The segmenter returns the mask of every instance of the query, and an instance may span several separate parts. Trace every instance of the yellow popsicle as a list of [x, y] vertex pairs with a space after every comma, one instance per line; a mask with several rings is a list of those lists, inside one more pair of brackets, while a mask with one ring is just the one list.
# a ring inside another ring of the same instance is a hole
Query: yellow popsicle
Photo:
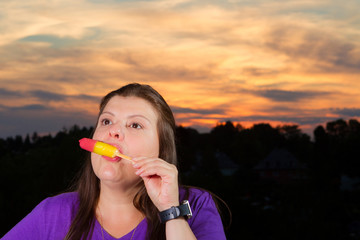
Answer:
[[80, 144], [80, 147], [88, 151], [93, 152], [100, 155], [109, 157], [111, 158], [118, 157], [132, 161], [131, 157], [125, 155], [119, 152], [119, 150], [115, 147], [109, 144], [91, 139], [87, 138], [82, 138], [84, 139], [79, 140]]

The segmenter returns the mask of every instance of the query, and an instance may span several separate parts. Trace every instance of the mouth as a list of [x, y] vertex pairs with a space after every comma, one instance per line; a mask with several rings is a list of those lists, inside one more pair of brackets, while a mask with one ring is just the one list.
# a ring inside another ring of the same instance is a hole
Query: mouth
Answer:
[[[102, 156], [104, 159], [112, 162], [120, 162], [118, 161], [122, 160], [122, 158], [118, 156], [113, 157], [103, 156]], [[121, 147], [117, 144], [111, 143], [106, 143], [116, 148], [119, 153], [122, 153]]]
[[118, 162], [123, 158], [117, 157], [117, 156], [113, 158], [105, 156], [102, 156], [104, 159], [112, 162]]

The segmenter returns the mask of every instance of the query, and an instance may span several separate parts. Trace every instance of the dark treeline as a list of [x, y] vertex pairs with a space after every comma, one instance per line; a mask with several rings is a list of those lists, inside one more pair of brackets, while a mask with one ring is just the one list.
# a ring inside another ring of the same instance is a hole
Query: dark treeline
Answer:
[[[314, 129], [314, 139], [301, 131], [297, 125], [286, 125], [273, 127], [265, 123], [253, 125], [250, 129], [229, 122], [218, 124], [208, 133], [201, 133], [191, 128], [177, 127], [177, 139], [179, 162], [180, 181], [184, 184], [206, 188], [216, 194], [227, 202], [233, 215], [231, 227], [226, 231], [229, 239], [360, 239], [360, 123], [353, 119], [347, 121], [340, 119]], [[44, 198], [66, 191], [71, 184], [82, 164], [84, 153], [78, 146], [78, 140], [91, 134], [92, 128], [81, 128], [76, 125], [69, 129], [64, 129], [55, 135], [40, 136], [36, 133], [24, 137], [18, 136], [0, 139], [0, 213], [0, 237], [4, 234], [27, 214]], [[280, 149], [290, 155], [287, 169], [283, 167], [280, 157], [276, 158], [274, 153]], [[222, 205], [225, 225], [229, 220], [226, 208]], [[275, 159], [275, 167], [269, 165], [271, 159]], [[291, 159], [296, 159], [297, 165], [292, 165]]]

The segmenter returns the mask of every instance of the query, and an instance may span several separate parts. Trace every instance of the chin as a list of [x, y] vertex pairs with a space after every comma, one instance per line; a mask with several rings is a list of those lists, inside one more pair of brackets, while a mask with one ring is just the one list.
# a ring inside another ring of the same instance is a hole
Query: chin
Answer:
[[121, 179], [121, 176], [118, 175], [120, 174], [116, 172], [111, 170], [105, 170], [107, 171], [103, 171], [100, 175], [100, 179], [103, 180], [117, 180]]

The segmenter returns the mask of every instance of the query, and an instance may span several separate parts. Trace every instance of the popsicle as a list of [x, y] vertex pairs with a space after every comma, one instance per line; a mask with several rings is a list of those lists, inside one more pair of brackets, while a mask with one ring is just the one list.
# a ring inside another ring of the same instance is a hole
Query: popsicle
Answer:
[[115, 147], [109, 144], [91, 139], [87, 138], [83, 138], [79, 140], [80, 146], [83, 149], [104, 156], [111, 157], [109, 158], [119, 157], [123, 159], [126, 159], [132, 162], [133, 162], [131, 158], [131, 157], [125, 155], [119, 152], [119, 150]]

